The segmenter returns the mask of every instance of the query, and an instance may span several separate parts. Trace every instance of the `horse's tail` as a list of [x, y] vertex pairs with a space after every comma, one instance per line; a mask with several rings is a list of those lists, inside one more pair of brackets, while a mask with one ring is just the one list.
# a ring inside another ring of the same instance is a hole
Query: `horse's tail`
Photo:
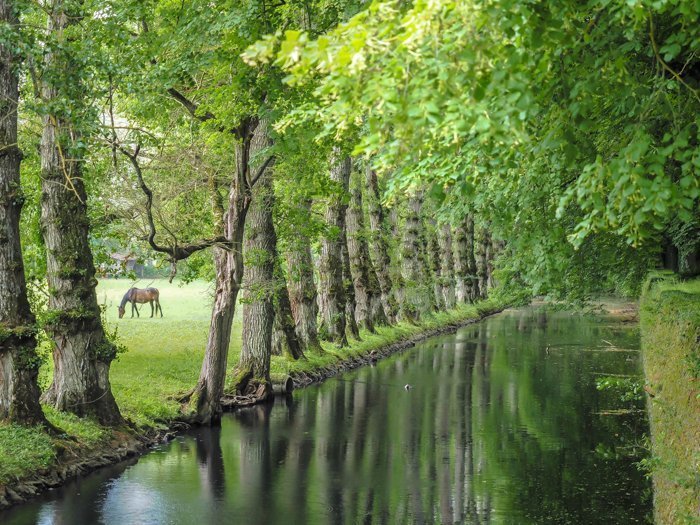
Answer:
[[156, 313], [159, 309], [160, 311], [161, 317], [163, 317], [163, 314], [162, 307], [159, 300], [159, 290], [155, 288], [152, 288], [154, 294], [154, 298], [156, 305]]

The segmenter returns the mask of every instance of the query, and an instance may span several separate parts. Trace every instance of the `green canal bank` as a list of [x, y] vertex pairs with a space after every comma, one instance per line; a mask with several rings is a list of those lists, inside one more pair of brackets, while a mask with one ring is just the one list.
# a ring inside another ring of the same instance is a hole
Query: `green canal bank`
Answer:
[[651, 456], [645, 463], [652, 475], [654, 490], [654, 516], [656, 525], [700, 524], [700, 280], [678, 282], [672, 275], [657, 275], [650, 278], [640, 300], [640, 321], [643, 358], [651, 433]]

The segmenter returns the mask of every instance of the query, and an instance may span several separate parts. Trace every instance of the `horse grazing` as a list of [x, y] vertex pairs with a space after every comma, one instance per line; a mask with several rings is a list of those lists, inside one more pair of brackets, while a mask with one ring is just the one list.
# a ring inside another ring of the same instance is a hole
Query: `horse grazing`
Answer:
[[138, 317], [140, 316], [136, 303], [142, 304], [146, 303], [150, 303], [151, 309], [151, 319], [154, 315], [154, 301], [155, 303], [155, 313], [157, 314], [159, 310], [162, 318], [163, 316], [163, 312], [159, 300], [159, 293], [158, 289], [154, 288], [138, 289], [140, 288], [130, 288], [123, 297], [121, 303], [118, 308], [120, 320], [125, 315], [125, 306], [127, 302], [131, 302], [132, 308], [132, 313], [131, 317], [133, 318], [135, 310]]

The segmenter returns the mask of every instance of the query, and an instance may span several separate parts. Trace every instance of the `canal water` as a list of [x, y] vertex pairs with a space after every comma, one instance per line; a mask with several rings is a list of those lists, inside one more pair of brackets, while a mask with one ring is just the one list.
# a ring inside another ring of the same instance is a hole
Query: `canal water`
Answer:
[[0, 516], [2, 525], [47, 524], [188, 524], [462, 524], [626, 524], [647, 522], [651, 510], [650, 485], [636, 465], [647, 428], [642, 401], [628, 400], [624, 389], [598, 389], [595, 385], [609, 375], [609, 383], [628, 384], [641, 376], [637, 328], [608, 318], [526, 308], [508, 311], [450, 335], [435, 337], [389, 359], [299, 391], [291, 398], [225, 415], [221, 428], [197, 430], [183, 435], [137, 460], [99, 471]]

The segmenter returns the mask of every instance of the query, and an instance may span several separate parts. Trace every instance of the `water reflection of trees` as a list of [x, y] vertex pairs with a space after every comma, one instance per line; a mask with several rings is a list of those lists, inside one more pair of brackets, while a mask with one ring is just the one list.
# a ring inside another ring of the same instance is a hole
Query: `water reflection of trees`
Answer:
[[[601, 402], [591, 372], [600, 368], [627, 373], [638, 364], [626, 362], [624, 354], [610, 355], [582, 352], [578, 345], [598, 345], [601, 338], [616, 337], [604, 326], [564, 315], [531, 314], [527, 311], [460, 331], [456, 337], [445, 337], [429, 344], [440, 348], [409, 352], [373, 369], [366, 369], [311, 391], [300, 393], [289, 411], [274, 409], [267, 428], [255, 427], [256, 439], [241, 440], [241, 471], [250, 446], [259, 451], [265, 442], [271, 460], [258, 456], [246, 469], [268, 469], [269, 485], [283, 490], [264, 490], [267, 507], [276, 510], [266, 515], [271, 521], [334, 523], [526, 523], [630, 523], [630, 516], [642, 516], [646, 508], [637, 501], [644, 482], [628, 459], [604, 460], [593, 452], [598, 443], [615, 443], [614, 433], [631, 432], [620, 420], [595, 416]], [[246, 474], [238, 481], [250, 484], [255, 474]], [[415, 387], [407, 393], [401, 386], [408, 382]]]
[[294, 399], [253, 407], [224, 420], [222, 429], [204, 429], [173, 444], [167, 454], [149, 455], [102, 496], [85, 485], [80, 502], [69, 494], [51, 508], [54, 523], [100, 522], [107, 516], [119, 517], [119, 507], [129, 505], [134, 493], [119, 487], [130, 480], [145, 481], [159, 502], [149, 495], [150, 516], [168, 516], [167, 522], [189, 523], [194, 516], [203, 523], [462, 523], [484, 525], [494, 523], [629, 523], [642, 518], [648, 506], [638, 500], [646, 484], [629, 459], [614, 453], [607, 459], [594, 452], [600, 443], [614, 452], [620, 438], [639, 436], [640, 419], [595, 415], [602, 408], [614, 408], [615, 398], [594, 388], [595, 372], [636, 373], [639, 365], [626, 354], [585, 351], [605, 340], [630, 348], [635, 339], [615, 326], [572, 316], [523, 310], [460, 330], [458, 334], [430, 340], [427, 344], [380, 364], [295, 394]]

